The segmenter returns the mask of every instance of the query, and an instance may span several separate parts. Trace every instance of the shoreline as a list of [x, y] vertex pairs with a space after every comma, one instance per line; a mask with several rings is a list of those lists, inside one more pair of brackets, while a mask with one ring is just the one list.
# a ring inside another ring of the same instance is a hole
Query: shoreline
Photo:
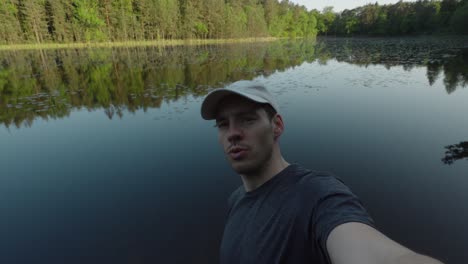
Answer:
[[155, 46], [162, 47], [171, 46], [194, 45], [224, 44], [235, 43], [242, 43], [265, 42], [275, 41], [282, 38], [270, 37], [260, 37], [258, 38], [225, 39], [189, 39], [167, 40], [137, 41], [126, 41], [108, 42], [68, 43], [64, 43], [20, 44], [0, 45], [0, 51], [30, 50], [57, 49], [68, 49], [77, 48], [81, 49], [86, 48], [103, 48], [126, 47], [138, 47]]

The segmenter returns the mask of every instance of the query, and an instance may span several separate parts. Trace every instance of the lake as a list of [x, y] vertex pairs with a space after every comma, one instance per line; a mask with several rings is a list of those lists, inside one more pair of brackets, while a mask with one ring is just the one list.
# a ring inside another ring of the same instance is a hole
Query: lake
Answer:
[[466, 263], [468, 259], [468, 129], [468, 38], [440, 37], [409, 38], [322, 38], [307, 40], [192, 46], [49, 50], [0, 52], [0, 263], [217, 263], [219, 246], [226, 214], [226, 198], [241, 182], [225, 160], [217, 143], [215, 123], [200, 119], [200, 104], [207, 92], [238, 80], [253, 79], [264, 82], [277, 98], [287, 128], [280, 141], [285, 159], [312, 169], [330, 171], [342, 178], [362, 200], [380, 230], [391, 238], [416, 251], [436, 257], [448, 264]]

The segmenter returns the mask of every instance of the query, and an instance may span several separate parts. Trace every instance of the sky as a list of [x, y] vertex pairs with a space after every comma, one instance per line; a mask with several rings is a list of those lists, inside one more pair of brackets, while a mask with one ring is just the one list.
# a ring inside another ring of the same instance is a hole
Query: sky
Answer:
[[[362, 6], [368, 3], [375, 3], [377, 0], [289, 0], [291, 2], [306, 6], [308, 10], [316, 9], [322, 11], [324, 7], [329, 6], [333, 6], [335, 12], [340, 12], [346, 9], [352, 9], [359, 6]], [[377, 1], [380, 5], [397, 3], [399, 0], [379, 0]], [[403, 1], [408, 2], [408, 0]], [[416, 0], [409, 0], [414, 1]]]

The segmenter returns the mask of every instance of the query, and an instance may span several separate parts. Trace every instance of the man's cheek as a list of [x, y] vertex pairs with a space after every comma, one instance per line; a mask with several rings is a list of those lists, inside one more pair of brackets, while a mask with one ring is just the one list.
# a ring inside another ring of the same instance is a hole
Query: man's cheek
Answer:
[[219, 145], [221, 145], [224, 149], [224, 140], [222, 134], [218, 133], [218, 141]]

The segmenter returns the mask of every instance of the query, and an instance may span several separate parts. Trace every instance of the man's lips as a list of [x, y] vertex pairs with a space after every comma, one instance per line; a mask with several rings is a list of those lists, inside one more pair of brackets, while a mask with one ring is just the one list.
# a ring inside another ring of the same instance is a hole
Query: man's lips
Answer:
[[248, 149], [243, 147], [234, 147], [230, 149], [228, 153], [229, 153], [229, 155], [232, 159], [237, 160], [243, 158], [247, 153]]

